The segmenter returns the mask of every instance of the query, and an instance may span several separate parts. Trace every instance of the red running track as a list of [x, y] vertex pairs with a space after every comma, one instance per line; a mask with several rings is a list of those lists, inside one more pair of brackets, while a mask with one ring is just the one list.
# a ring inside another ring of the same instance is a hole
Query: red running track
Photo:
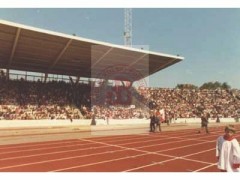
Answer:
[[[225, 127], [214, 127], [210, 128], [211, 134], [196, 134], [197, 129], [171, 131], [158, 133], [147, 133], [135, 135], [124, 135], [79, 139], [34, 143], [29, 143], [9, 145], [0, 145], [0, 172], [219, 172], [216, 166], [215, 147], [217, 137], [223, 133]], [[235, 134], [238, 139], [240, 139], [240, 134]]]

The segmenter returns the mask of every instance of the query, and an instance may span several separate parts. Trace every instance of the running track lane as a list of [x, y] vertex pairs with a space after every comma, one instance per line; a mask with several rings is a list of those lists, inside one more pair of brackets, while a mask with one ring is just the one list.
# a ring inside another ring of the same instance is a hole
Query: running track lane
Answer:
[[[34, 156], [34, 153], [28, 157], [28, 161], [24, 163], [24, 156], [22, 160], [18, 154], [15, 162], [10, 159], [0, 159], [1, 164], [0, 171], [17, 172], [21, 172], [25, 171], [28, 172], [61, 171], [73, 171], [75, 172], [84, 171], [94, 172], [99, 171], [103, 172], [118, 171], [161, 171], [168, 172], [209, 171], [218, 171], [215, 164], [215, 160], [211, 159], [209, 163], [202, 157], [211, 157], [213, 154], [213, 148], [215, 145], [216, 138], [222, 130], [216, 129], [212, 129], [214, 130], [213, 134], [205, 136], [201, 135], [192, 135], [194, 131], [179, 131], [154, 134], [145, 135], [149, 138], [135, 136], [119, 136], [95, 138], [91, 138], [90, 140], [80, 142], [87, 145], [85, 153], [90, 153], [86, 155], [79, 150], [80, 156], [73, 154], [68, 150], [63, 154], [56, 152], [57, 156], [50, 155], [46, 155], [44, 160], [41, 155]], [[169, 144], [169, 140], [174, 138], [182, 140], [182, 146], [178, 143], [174, 146], [169, 147], [169, 145], [164, 146], [162, 140], [159, 146], [163, 145], [159, 151], [155, 149], [157, 145], [155, 139], [164, 139], [166, 140], [165, 144]], [[138, 142], [133, 146], [134, 148], [125, 147], [124, 144], [132, 145], [129, 141], [131, 138], [137, 140], [143, 141], [142, 146]], [[9, 148], [9, 147], [14, 148], [14, 146], [0, 146], [0, 149], [4, 150], [4, 147]], [[97, 147], [104, 148], [101, 152], [95, 151]], [[115, 139], [119, 140], [117, 144], [113, 144]], [[46, 145], [49, 143], [39, 143], [39, 145]], [[59, 151], [63, 151], [64, 147], [60, 147]], [[141, 148], [144, 144], [147, 149]], [[195, 144], [192, 139], [196, 138]], [[193, 141], [193, 144], [189, 143], [189, 141]], [[29, 145], [29, 150], [31, 150], [31, 145]], [[34, 142], [34, 146], [38, 144]], [[9, 166], [6, 162], [10, 162]], [[68, 141], [63, 141], [67, 144]], [[14, 163], [18, 161], [19, 164]]]

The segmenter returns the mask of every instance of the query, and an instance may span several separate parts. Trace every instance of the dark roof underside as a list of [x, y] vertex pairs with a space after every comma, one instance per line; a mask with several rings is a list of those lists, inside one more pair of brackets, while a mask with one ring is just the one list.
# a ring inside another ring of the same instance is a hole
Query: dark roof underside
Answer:
[[[183, 57], [169, 55], [131, 48], [111, 44], [63, 34], [31, 27], [0, 20], [0, 68], [4, 68], [14, 70], [20, 70], [45, 73], [65, 75], [76, 76], [91, 78], [99, 78], [99, 72], [104, 72], [107, 67], [114, 67], [120, 64], [140, 72], [141, 76], [134, 77], [134, 81], [152, 74], [176, 63], [182, 60]], [[108, 77], [113, 79], [117, 77]]]

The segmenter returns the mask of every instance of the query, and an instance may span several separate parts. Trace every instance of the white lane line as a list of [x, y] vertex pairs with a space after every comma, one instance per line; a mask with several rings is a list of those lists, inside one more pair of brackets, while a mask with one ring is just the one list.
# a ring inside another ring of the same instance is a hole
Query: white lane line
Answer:
[[[59, 145], [57, 144], [61, 145], [66, 144], [79, 143], [79, 139], [75, 139], [77, 140], [73, 140], [65, 142], [66, 141], [62, 142], [62, 141], [51, 143], [51, 141], [47, 142], [41, 142], [37, 144], [30, 144], [22, 145], [16, 144], [16, 146], [12, 145], [10, 145], [11, 147], [7, 146], [9, 145], [3, 145], [7, 147], [0, 147], [0, 150], [6, 150], [21, 148], [38, 147], [38, 149], [44, 148], [48, 148], [44, 146], [46, 146]], [[86, 145], [95, 144], [93, 143], [88, 143], [84, 144], [80, 144], [82, 145]], [[20, 152], [25, 151], [27, 150], [18, 150], [19, 153]], [[13, 152], [17, 152], [17, 151], [8, 151], [8, 153]], [[1, 153], [0, 151], [0, 154], [5, 154], [6, 152]], [[135, 137], [141, 139], [143, 138], [141, 137]], [[148, 138], [150, 137], [146, 137], [144, 138]], [[71, 144], [70, 148], [72, 146]], [[40, 145], [41, 147], [41, 148], [39, 147]], [[127, 139], [130, 140], [132, 139]], [[124, 140], [119, 140], [122, 141]], [[61, 147], [63, 146], [58, 146]], [[32, 149], [35, 150], [37, 149]], [[30, 151], [29, 149], [28, 151]]]
[[[135, 136], [132, 138], [137, 138], [137, 136], [142, 136], [146, 135], [155, 137], [156, 136], [161, 135], [159, 134], [163, 135], [162, 133], [153, 133], [147, 132], [149, 133], [143, 133], [136, 135], [135, 134], [129, 135], [120, 135], [114, 136], [108, 137], [110, 136], [104, 137], [106, 136], [102, 137], [97, 137], [83, 138], [86, 139], [92, 139], [100, 141], [103, 140], [112, 140], [114, 143], [114, 140], [119, 139], [124, 140], [127, 138], [125, 137], [131, 136], [129, 137]], [[172, 135], [178, 135], [178, 136], [182, 134], [186, 134], [196, 132], [196, 130], [192, 129], [187, 130], [190, 132], [186, 132], [186, 130], [181, 132], [171, 131], [167, 131], [166, 133], [168, 134], [165, 134], [166, 137], [171, 134]], [[129, 128], [128, 130], [130, 130]]]
[[[93, 149], [104, 148], [109, 147], [109, 144], [103, 143], [102, 143], [104, 146], [95, 147], [81, 148], [71, 150], [61, 151], [46, 153], [35, 154], [31, 155], [21, 156], [17, 156], [6, 158], [1, 158], [0, 161], [7, 160], [15, 159], [26, 158], [40, 156], [56, 154], [61, 153], [76, 152], [74, 151], [84, 150]], [[166, 143], [161, 143], [157, 145], [161, 145], [175, 143], [175, 141], [173, 141]], [[82, 144], [85, 145], [96, 144], [96, 142], [89, 142], [91, 143]], [[63, 147], [69, 147], [80, 146], [81, 144], [77, 145], [65, 146]], [[114, 147], [122, 148], [126, 149], [126, 147], [118, 146], [117, 145]], [[143, 152], [147, 152], [149, 151], [145, 151], [139, 150], [138, 151]], [[22, 151], [14, 151], [17, 152], [24, 152]], [[128, 149], [133, 150], [132, 148], [128, 148]], [[4, 153], [7, 154], [11, 152], [9, 152]], [[57, 148], [62, 148], [60, 147], [55, 147]], [[188, 140], [184, 140], [182, 141], [186, 141]], [[54, 147], [52, 148], [50, 149], [54, 149]], [[180, 142], [179, 140], [178, 142]], [[128, 142], [127, 144], [129, 144]], [[112, 146], [114, 146], [113, 144]], [[150, 144], [149, 146], [151, 146]], [[39, 150], [38, 148], [37, 150]], [[136, 150], [135, 148], [134, 150]], [[13, 151], [12, 153], [14, 153]], [[79, 140], [78, 141], [79, 143]]]
[[[176, 139], [175, 137], [161, 136], [156, 136], [152, 137], [148, 136], [149, 137], [141, 138], [138, 139], [137, 140], [138, 141], [124, 143], [124, 142], [119, 144], [122, 144], [120, 145], [124, 144], [139, 143], [146, 142], [157, 141], [162, 140], [160, 141], [165, 140]], [[135, 140], [137, 139], [128, 139], [126, 140], [126, 139], [124, 140], [120, 140], [114, 141], [114, 140], [106, 142], [107, 143], [113, 143], [117, 142], [126, 141]], [[204, 141], [202, 140], [198, 140], [198, 138], [197, 141]], [[192, 140], [196, 140], [196, 139], [190, 139]], [[102, 142], [104, 141], [100, 141], [98, 142]], [[95, 138], [94, 140], [96, 141]], [[142, 141], [143, 140], [145, 141]]]
[[209, 151], [216, 150], [216, 148], [213, 148], [205, 150], [199, 152], [190, 154], [189, 155], [181, 156], [185, 158], [186, 157], [187, 157], [199, 154], [204, 153]]
[[91, 166], [95, 165], [100, 164], [111, 162], [122, 160], [127, 159], [134, 158], [146, 155], [146, 153], [142, 154], [141, 154], [133, 156], [129, 156], [121, 158], [113, 159], [111, 160], [101, 161], [94, 163], [86, 164], [84, 165], [74, 166], [66, 168], [59, 169], [51, 171], [49, 172], [57, 172], [64, 171], [72, 169], [80, 168], [82, 167]]
[[121, 139], [125, 139], [130, 137], [133, 138], [141, 138], [141, 136], [142, 134], [145, 135], [145, 133], [141, 133], [141, 134], [139, 134], [135, 135], [137, 134], [123, 135], [119, 135], [115, 136], [115, 135], [99, 137], [95, 137], [83, 138], [85, 139], [89, 139], [104, 140], [108, 140], [117, 139], [115, 140]]
[[[134, 148], [127, 148], [123, 146], [115, 145], [110, 144], [101, 142], [95, 142], [97, 143], [106, 145], [110, 146], [126, 148], [126, 150], [133, 150], [142, 152], [148, 154], [154, 154], [158, 155], [167, 156], [165, 155], [167, 154], [163, 154], [156, 152], [152, 152], [141, 150]], [[181, 157], [171, 156], [167, 155], [168, 156], [169, 157], [174, 158], [166, 161], [168, 161], [177, 159], [181, 159]], [[81, 140], [86, 141], [94, 142], [95, 141], [83, 139]], [[209, 162], [207, 162], [202, 161], [200, 162], [203, 163], [209, 164]], [[141, 167], [143, 166], [134, 168], [135, 169], [143, 168]], [[198, 161], [199, 163], [200, 161], [196, 160], [191, 160], [196, 162]], [[150, 165], [146, 165], [148, 166], [152, 166], [154, 164], [148, 164]], [[67, 169], [65, 170], [71, 169], [71, 167], [70, 167]], [[161, 161], [157, 163], [162, 163]], [[204, 144], [202, 143], [197, 143], [200, 144]], [[61, 171], [63, 170], [58, 170]], [[205, 141], [204, 143], [206, 143]], [[193, 146], [192, 144], [191, 146]], [[187, 147], [189, 147], [188, 145]], [[174, 149], [173, 147], [172, 149]], [[195, 152], [194, 154], [196, 154]]]
[[[82, 167], [89, 166], [97, 164], [105, 163], [110, 162], [116, 161], [124, 159], [136, 157], [145, 155], [150, 154], [156, 154], [161, 155], [158, 153], [152, 152], [139, 150], [132, 148], [128, 148], [116, 145], [110, 145], [110, 146], [122, 148], [124, 150], [109, 151], [114, 153], [114, 152], [130, 150], [141, 152], [144, 153], [136, 156], [128, 156], [123, 158], [119, 158], [106, 161], [102, 161], [94, 163], [87, 164], [79, 166], [77, 166], [61, 169], [55, 170], [51, 172], [59, 171], [62, 171], [70, 169]], [[64, 160], [68, 159], [72, 159], [76, 158], [89, 156], [102, 154], [107, 153], [105, 152], [103, 153], [99, 153], [87, 155], [77, 156], [66, 158], [57, 159], [45, 161], [41, 161], [37, 162], [23, 164], [11, 166], [5, 167], [1, 167], [0, 170], [3, 169], [7, 169], [12, 168], [25, 166], [39, 164], [43, 163], [47, 163], [51, 162]], [[105, 147], [109, 147], [109, 144], [105, 143], [94, 142], [95, 143], [97, 143], [102, 144], [107, 146]], [[166, 155], [163, 156], [172, 157], [176, 158], [174, 156]], [[93, 142], [89, 140], [84, 140], [84, 141]], [[83, 140], [81, 138], [82, 142]]]
[[[173, 161], [179, 159], [188, 160], [186, 161], [191, 161], [199, 163], [208, 164], [207, 168], [210, 164], [211, 167], [213, 164], [214, 163], [211, 163], [203, 161], [196, 160], [185, 158], [184, 159], [184, 155], [183, 157], [175, 157], [175, 158], [163, 161], [161, 161], [149, 164], [142, 166], [141, 166], [134, 168], [123, 171], [124, 172], [128, 172], [144, 168], [153, 166], [159, 164], [161, 164], [167, 162]], [[192, 153], [195, 154], [197, 153]], [[199, 153], [201, 153], [200, 151]]]
[[[155, 144], [142, 146], [134, 147], [137, 148], [142, 148], [151, 147], [163, 145], [177, 143], [175, 142], [179, 142], [190, 141], [188, 139], [185, 139], [181, 140], [174, 140], [176, 141], [171, 140], [170, 142], [166, 142]], [[130, 144], [130, 145], [133, 144], [137, 144], [135, 143], [124, 143], [126, 144], [118, 144], [121, 146], [129, 145]], [[149, 142], [156, 141], [156, 142], [160, 140], [152, 140], [153, 141], [146, 141], [142, 142], [145, 143]], [[136, 142], [139, 143], [141, 142]]]
[[[60, 143], [52, 144], [46, 144], [41, 147], [38, 147], [34, 149], [28, 149], [20, 150], [16, 150], [4, 152], [0, 152], [0, 155], [4, 155], [13, 153], [28, 152], [42, 150], [47, 150], [60, 148], [65, 147], [71, 147], [92, 145], [96, 143], [94, 142], [93, 142], [82, 144], [81, 143], [78, 139], [77, 141], [69, 142], [71, 143], [65, 143], [67, 144], [69, 144], [76, 143], [72, 145], [63, 145], [64, 143], [58, 142]], [[49, 147], [43, 147], [46, 146], [50, 145], [48, 146], [57, 145], [59, 144], [61, 146]], [[35, 147], [35, 146], [36, 145], [32, 146]], [[25, 147], [28, 148], [28, 146]], [[130, 142], [129, 144], [131, 144]], [[155, 146], [154, 144], [153, 146]], [[7, 147], [6, 149], [8, 149]]]
[[128, 172], [144, 168], [153, 166], [158, 164], [162, 164], [166, 162], [175, 161], [173, 160], [181, 159], [195, 162], [199, 163], [208, 164], [208, 166], [212, 166], [213, 164], [214, 163], [209, 163], [207, 162], [195, 160], [182, 158], [183, 157], [175, 157], [175, 158], [163, 161], [156, 162], [142, 166], [136, 167], [137, 168], [128, 169], [122, 172]]
[[82, 146], [94, 145], [94, 143], [90, 144], [81, 144], [78, 142], [80, 144], [67, 145], [69, 146], [64, 145], [52, 147], [46, 147], [31, 149], [20, 150], [12, 151], [5, 152], [1, 152], [0, 155], [12, 154], [13, 153], [28, 152], [34, 151], [45, 150], [51, 150], [61, 148], [75, 147]]
[[206, 169], [213, 166], [217, 166], [217, 163], [213, 163], [213, 164], [206, 166], [202, 168], [198, 169], [192, 172], [198, 172], [202, 170]]
[[[103, 135], [99, 137], [93, 136], [94, 137], [83, 138], [85, 139], [89, 139], [104, 140], [119, 139], [127, 139], [129, 137], [140, 137], [145, 135], [149, 135], [150, 133], [150, 131], [149, 133], [147, 129], [146, 131], [132, 134], [120, 134], [116, 135], [110, 134], [103, 134]], [[125, 129], [129, 131], [133, 130], [135, 129]], [[97, 132], [92, 132], [95, 133], [99, 133]], [[116, 130], [118, 129], [114, 130], [114, 131], [118, 131]], [[93, 135], [95, 135], [94, 133]], [[112, 136], [109, 136], [110, 135]]]
[[[129, 143], [117, 144], [119, 145], [123, 145], [136, 144], [140, 143], [155, 142], [153, 141], [159, 142], [160, 140], [160, 143], [158, 144], [153, 144], [148, 146], [153, 146], [165, 144], [167, 143], [164, 141], [170, 141], [168, 140], [175, 142], [179, 142], [178, 138], [177, 140], [176, 138], [171, 138], [171, 137], [167, 139], [164, 138], [164, 139], [157, 138], [159, 139], [154, 138], [156, 139], [153, 139], [146, 141], [135, 142]], [[189, 139], [182, 139], [182, 140], [179, 141], [189, 141], [187, 140]], [[169, 143], [173, 143], [171, 142], [166, 142]], [[173, 141], [174, 140], [176, 141]]]
[[[75, 139], [77, 140], [67, 140], [61, 141], [61, 140], [57, 142], [56, 141], [52, 142], [50, 141], [44, 142], [40, 142], [36, 144], [35, 145], [35, 141], [34, 144], [30, 143], [28, 145], [28, 143], [24, 145], [16, 144], [4, 145], [0, 145], [0, 151], [1, 150], [4, 150], [20, 148], [24, 148], [35, 147], [52, 145], [63, 144], [70, 144], [76, 142], [76, 143], [79, 142], [79, 139]], [[147, 136], [143, 137], [141, 136], [131, 137], [134, 135], [129, 135], [130, 139], [129, 138], [126, 140], [134, 140], [149, 139], [153, 137]], [[118, 138], [120, 139], [116, 140], [114, 139], [115, 137], [108, 137], [108, 140], [111, 140], [113, 142], [123, 141], [127, 139], [123, 139], [126, 137], [116, 137]], [[155, 138], [158, 138], [156, 135]], [[1, 146], [3, 146], [5, 147], [1, 147]], [[148, 135], [150, 134], [145, 134]], [[96, 139], [95, 137], [94, 139]]]
[[122, 172], [127, 172], [134, 171], [135, 170], [144, 168], [156, 165], [160, 164], [158, 165], [160, 165], [167, 162], [173, 161], [180, 158], [176, 157], [174, 157], [174, 158], [162, 161], [156, 162], [149, 164], [143, 166], [130, 169], [124, 171]]
[[85, 155], [73, 156], [64, 158], [49, 160], [35, 162], [22, 164], [9, 166], [1, 167], [0, 166], [0, 170], [13, 168], [25, 166], [40, 164], [54, 162], [59, 161], [72, 159], [86, 157], [95, 155], [99, 155], [111, 153], [125, 151], [124, 149], [120, 149], [122, 150], [109, 151], [98, 153], [89, 154]]
[[[194, 147], [194, 146], [208, 143], [212, 143], [210, 142], [202, 142], [200, 143], [192, 144], [178, 147], [172, 148], [167, 149], [158, 151], [156, 152], [163, 152], [173, 150], [184, 148], [189, 147]], [[212, 142], [214, 142], [213, 140]]]
[[182, 159], [195, 162], [200, 163], [202, 163], [212, 165], [212, 163], [210, 163], [202, 161], [187, 159], [180, 157], [176, 157], [174, 158], [162, 161], [156, 162], [142, 166], [130, 169], [123, 171], [124, 172], [128, 172], [133, 171], [138, 169], [142, 169], [148, 167], [150, 167], [156, 165], [161, 164], [172, 161], [179, 159]]
[[192, 138], [190, 139], [195, 139], [195, 138], [199, 140], [202, 140], [202, 138], [207, 138], [211, 137], [209, 138], [217, 136], [212, 133], [208, 134], [205, 134], [201, 133], [203, 134], [194, 133], [192, 134], [187, 134], [183, 136], [171, 136], [174, 138], [185, 138], [190, 136], [190, 137], [194, 135], [197, 137]]
[[[154, 154], [165, 156], [170, 157], [177, 157], [175, 156], [169, 155], [161, 153], [162, 152], [168, 151], [171, 150], [179, 149], [187, 147], [191, 147], [197, 145], [203, 144], [205, 143], [209, 143], [207, 142], [203, 142], [195, 144], [188, 145], [174, 148], [171, 148], [159, 151], [153, 152], [148, 151], [146, 150], [142, 150], [138, 148], [140, 147], [136, 148], [130, 148], [119, 145], [115, 145], [101, 142], [96, 142], [94, 143], [101, 144], [103, 145], [116, 147], [123, 148], [127, 150], [133, 150], [145, 153]], [[90, 140], [86, 140], [82, 139], [82, 141], [94, 142], [94, 141]], [[192, 154], [196, 154], [198, 153], [194, 153]], [[197, 152], [200, 153], [201, 151]], [[204, 153], [205, 151], [205, 150], [203, 151]], [[190, 156], [189, 154], [188, 156]], [[207, 161], [206, 163], [208, 163]]]
[[[59, 144], [69, 144], [77, 141], [73, 140], [69, 141], [65, 140], [64, 142], [60, 141], [62, 142], [55, 142], [51, 143], [51, 141], [47, 142], [41, 142], [37, 144], [30, 144], [19, 146], [19, 144], [15, 145], [17, 146], [9, 145], [12, 147], [0, 147], [0, 149], [4, 149], [4, 150], [17, 148], [32, 147], [38, 146], [37, 147], [40, 145], [40, 146], [44, 146], [56, 144], [56, 145]], [[113, 140], [108, 142], [115, 142], [122, 141], [126, 140], [126, 136], [118, 136], [120, 137], [115, 137], [120, 139], [116, 140], [112, 137], [102, 137], [103, 140]], [[132, 140], [151, 139], [151, 137], [148, 132], [147, 137], [140, 137], [136, 136], [132, 137], [133, 135], [126, 135], [132, 138], [128, 139], [130, 138], [127, 139], [128, 141], [132, 139]], [[180, 138], [180, 136], [176, 137], [169, 137], [165, 135], [163, 137], [161, 133], [161, 137], [174, 138]], [[184, 134], [186, 134], [186, 132], [181, 133]], [[100, 139], [98, 138], [93, 138], [96, 139]], [[158, 136], [153, 136], [156, 137]], [[175, 132], [174, 134], [176, 134]], [[185, 137], [184, 135], [183, 137]], [[5, 144], [4, 146], [6, 146]], [[14, 152], [16, 152], [15, 150]], [[19, 152], [21, 152], [20, 150]], [[106, 139], [107, 138], [109, 139]]]
[[109, 146], [98, 146], [100, 147], [96, 147], [82, 148], [70, 150], [59, 151], [55, 152], [45, 153], [35, 154], [31, 155], [19, 156], [4, 158], [2, 158], [1, 157], [0, 162], [13, 159], [19, 159], [24, 158], [35, 157], [40, 156], [51, 155], [65, 153], [69, 154], [71, 152], [79, 151], [90, 150], [94, 149], [94, 150], [103, 148], [107, 148]]
[[[195, 153], [190, 154], [185, 156], [176, 157], [172, 159], [168, 160], [169, 161], [178, 159], [182, 159], [186, 160], [191, 161], [202, 163], [208, 164], [212, 165], [214, 163], [211, 163], [203, 161], [195, 160], [186, 158], [186, 157], [194, 155], [199, 154], [210, 151], [215, 150], [215, 148], [211, 148], [213, 149], [210, 149], [202, 151]], [[154, 163], [156, 164], [150, 164], [143, 166], [138, 167], [131, 169], [126, 170], [126, 172], [135, 170], [140, 169], [145, 167], [149, 167], [154, 165], [157, 164], [162, 163], [161, 161], [159, 162]]]
[[41, 142], [37, 144], [33, 143], [35, 144], [28, 143], [30, 144], [22, 145], [18, 144], [14, 145], [11, 144], [10, 146], [8, 145], [2, 145], [7, 147], [0, 147], [0, 150], [6, 150], [10, 149], [23, 148], [35, 147], [52, 145], [65, 144], [77, 143], [80, 140], [76, 139], [78, 140], [63, 142], [61, 142], [61, 140], [57, 142], [53, 142], [53, 144], [51, 141]]
[[[125, 141], [126, 140], [128, 141], [132, 139], [135, 140], [135, 139], [139, 140], [147, 138], [145, 139], [152, 139], [154, 137], [159, 137], [160, 134], [162, 138], [163, 137], [167, 137], [169, 138], [170, 137], [166, 134], [158, 133], [143, 133], [142, 135], [141, 133], [141, 137], [137, 136], [133, 135], [127, 135], [131, 137], [128, 137], [126, 138], [125, 134], [124, 136], [116, 137], [115, 139], [115, 136], [107, 137], [97, 138], [93, 137], [89, 138], [84, 138], [82, 139], [87, 139], [91, 140], [93, 139], [98, 141], [102, 141], [110, 143], [111, 142]], [[184, 133], [180, 133], [183, 134], [187, 134], [186, 132], [182, 132]], [[173, 133], [177, 135], [178, 134], [179, 136], [179, 133]], [[143, 136], [144, 136], [146, 137], [142, 137]], [[131, 136], [133, 136], [135, 136], [133, 137]]]
[[[188, 140], [198, 141], [205, 142], [213, 142], [208, 140], [203, 140], [200, 138], [204, 138], [206, 137], [187, 138], [185, 138], [190, 136], [188, 135], [193, 135], [185, 132], [181, 133], [185, 135], [181, 136], [175, 137], [170, 137], [165, 134], [164, 135], [161, 133], [155, 133], [158, 134], [154, 136], [150, 136], [146, 137], [146, 139], [149, 139], [151, 140], [147, 141], [143, 141], [146, 142], [157, 141], [163, 139], [167, 141], [167, 140], [176, 139], [182, 139], [187, 141]], [[129, 145], [138, 143], [142, 143], [142, 141], [133, 142], [120, 144], [118, 145]], [[105, 143], [109, 143], [113, 142], [113, 143], [121, 141], [125, 141], [126, 139], [120, 139], [116, 140], [115, 142], [114, 138], [112, 141], [105, 142]], [[147, 147], [151, 147], [161, 145], [161, 142], [160, 144], [156, 144], [152, 145], [137, 147], [138, 148]], [[85, 138], [87, 139], [96, 141], [95, 138]], [[160, 138], [156, 140], [154, 139], [155, 140], [150, 139], [151, 138], [153, 137], [156, 138]], [[143, 138], [137, 138], [137, 140], [140, 140], [145, 139], [145, 137]], [[130, 138], [132, 139], [127, 139], [127, 140], [127, 141], [132, 140], [136, 140], [134, 137], [134, 139]], [[208, 135], [208, 137], [210, 137], [213, 135]], [[195, 133], [193, 133], [196, 135], [199, 135]], [[107, 140], [109, 140], [113, 139], [111, 138], [109, 139]], [[179, 133], [175, 133], [173, 134], [177, 134]], [[103, 140], [105, 140], [104, 138]]]
[[[170, 160], [181, 159], [182, 159], [190, 161], [202, 163], [209, 164], [209, 165], [194, 171], [192, 172], [197, 172], [212, 166], [216, 165], [216, 163], [211, 163], [203, 161], [196, 160], [192, 159], [186, 158], [187, 157], [198, 154], [204, 153], [210, 151], [215, 150], [215, 148], [211, 148], [211, 149], [206, 150], [195, 153], [189, 154], [181, 157], [177, 157], [173, 159]], [[154, 166], [155, 164], [159, 164], [157, 163], [153, 164], [149, 164], [145, 166], [135, 167], [137, 168], [126, 170], [126, 172], [135, 170], [140, 169], [146, 167]], [[240, 136], [239, 134], [237, 137]], [[162, 151], [157, 151], [160, 152]]]
[[[111, 141], [106, 141], [100, 140], [102, 142], [111, 143], [114, 142], [112, 143], [118, 142], [125, 141], [129, 141], [133, 140], [132, 141], [139, 140], [143, 140], [147, 139], [145, 140], [149, 139], [149, 140], [153, 138], [151, 137], [146, 135], [146, 136], [143, 137], [143, 136], [131, 138], [123, 139], [116, 139], [118, 140], [112, 139], [107, 139]], [[94, 138], [95, 141], [99, 141], [99, 140], [95, 140]], [[92, 139], [91, 137], [90, 141]], [[85, 139], [84, 137], [83, 139]]]
[[[189, 134], [183, 136], [173, 137], [167, 137], [169, 136], [159, 134], [159, 136], [155, 136], [154, 135], [154, 139], [155, 137], [157, 138], [159, 137], [159, 139], [155, 140], [157, 139], [146, 141], [144, 142], [149, 142], [154, 141], [161, 140], [163, 139], [167, 141], [167, 140], [176, 139], [191, 140], [195, 141], [208, 142], [213, 142], [208, 140], [203, 140], [200, 138], [204, 138], [206, 137], [202, 137], [198, 138], [200, 137], [192, 138], [185, 138], [189, 136]], [[125, 143], [123, 144], [119, 144], [121, 145], [132, 144], [130, 143]], [[110, 143], [113, 142], [113, 143], [116, 141], [110, 141], [106, 143]], [[134, 142], [134, 144], [137, 143], [141, 143], [142, 141], [138, 142]], [[208, 135], [208, 137], [210, 137], [213, 135]], [[155, 146], [157, 145], [153, 145], [151, 146]]]
[[205, 164], [214, 164], [212, 163], [211, 163], [203, 161], [191, 159], [180, 157], [178, 158], [181, 159], [194, 162]]
[[[100, 144], [110, 147], [116, 147], [121, 148], [127, 150], [132, 150], [148, 154], [152, 154], [161, 155], [160, 153], [147, 151], [134, 148], [130, 148], [119, 145], [110, 144], [101, 142], [97, 142], [97, 141], [94, 143], [99, 144]], [[91, 140], [81, 139], [83, 141], [94, 142], [94, 141]], [[162, 155], [164, 156], [171, 157], [176, 157], [171, 155]]]
[[[186, 136], [182, 136], [182, 138], [180, 137], [175, 137], [159, 136], [155, 136], [154, 138], [156, 139], [152, 139], [144, 141], [140, 141], [127, 143], [115, 144], [116, 145], [128, 145], [147, 142], [152, 142], [162, 140], [164, 139], [166, 141], [170, 140], [172, 141], [172, 139], [181, 139], [182, 141], [186, 141], [190, 140], [204, 142], [211, 142], [213, 141], [203, 140], [202, 140], [198, 138], [200, 137], [195, 137], [199, 139], [197, 139], [191, 138], [186, 138]], [[144, 146], [136, 147], [137, 148], [152, 147], [157, 146], [164, 144], [173, 143], [173, 142], [167, 142], [169, 143], [164, 143], [149, 145]], [[104, 143], [108, 143], [108, 144], [112, 142], [115, 143], [115, 141], [112, 141], [108, 142], [103, 142]], [[176, 140], [179, 142], [182, 142], [178, 140]], [[155, 138], [160, 138], [158, 139]], [[120, 140], [123, 141], [125, 140]], [[101, 142], [103, 141], [99, 141]], [[95, 142], [95, 139], [94, 140]]]
[[[2, 153], [0, 153], [0, 155], [4, 155], [13, 153], [26, 152], [32, 151], [45, 150], [56, 149], [64, 147], [66, 148], [71, 147], [81, 146], [90, 145], [96, 144], [96, 142], [92, 142], [84, 144], [80, 144], [82, 143], [78, 141], [80, 140], [77, 141], [78, 144], [71, 145], [65, 146], [67, 145], [63, 146], [62, 146], [46, 148], [44, 148], [30, 149], [26, 150], [10, 151]], [[49, 154], [49, 155], [51, 154], [55, 154], [58, 152], [52, 152], [50, 153], [38, 154], [25, 156], [13, 157], [1, 159], [1, 160], [10, 159], [8, 160], [15, 158], [22, 158], [27, 157], [25, 158], [39, 156]], [[141, 146], [144, 147], [148, 147], [161, 145], [175, 143], [175, 141], [173, 141], [166, 143], [162, 143], [155, 145]], [[66, 151], [60, 151], [60, 153], [63, 152], [72, 152], [77, 151], [75, 150], [68, 150]], [[76, 149], [78, 150], [82, 150], [91, 149], [91, 147], [87, 148], [84, 148], [80, 149], [82, 148]], [[110, 145], [105, 143], [106, 146], [101, 146], [98, 148], [106, 147]], [[130, 143], [122, 144], [121, 145], [131, 144], [135, 144], [135, 141], [134, 143]], [[117, 146], [122, 148], [123, 148], [122, 146]], [[185, 140], [181, 140], [184, 141], [188, 141], [184, 139]], [[158, 138], [157, 142], [159, 140]], [[180, 142], [181, 142], [181, 141], [177, 141]], [[124, 147], [124, 149], [125, 148], [127, 147]], [[142, 151], [145, 152], [147, 151]]]
[[[161, 163], [170, 161], [178, 159], [183, 159], [183, 157], [170, 156], [168, 154], [167, 156], [173, 158], [168, 160], [162, 161], [156, 162], [158, 163], [156, 164], [161, 164]], [[153, 154], [165, 156], [167, 155], [165, 154], [163, 154], [156, 152], [142, 151], [140, 152], [145, 152], [147, 154]], [[186, 157], [186, 160], [197, 162], [206, 163], [204, 164], [209, 164], [211, 163], [207, 162], [195, 160], [187, 159]], [[145, 166], [142, 166], [134, 168], [134, 170], [142, 168], [142, 167], [151, 166], [155, 165], [156, 163], [152, 164], [152, 163]], [[121, 147], [123, 146], [109, 144], [100, 142], [95, 142], [98, 143], [103, 144], [111, 146]], [[139, 149], [131, 148], [126, 148], [127, 149], [136, 150], [134, 151], [139, 151]], [[132, 169], [130, 170], [125, 170], [127, 171], [131, 171]], [[193, 154], [197, 154], [198, 153], [193, 153]], [[126, 147], [122, 147], [124, 148]], [[201, 152], [197, 152], [199, 153]]]

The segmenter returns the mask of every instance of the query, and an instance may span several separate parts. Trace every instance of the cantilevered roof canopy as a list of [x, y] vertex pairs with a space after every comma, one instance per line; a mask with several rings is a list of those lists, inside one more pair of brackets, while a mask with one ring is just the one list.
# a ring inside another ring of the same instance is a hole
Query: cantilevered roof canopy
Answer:
[[[2, 20], [0, 20], [0, 68], [4, 68], [14, 70], [20, 70], [45, 73], [65, 75], [94, 78], [99, 78], [97, 73], [92, 73], [93, 69], [99, 72], [104, 71], [107, 66], [126, 65], [137, 70], [142, 74], [141, 78], [146, 77], [154, 73], [178, 62], [184, 59], [183, 57], [159, 53], [122, 46], [83, 38], [79, 37], [31, 27], [10, 22]], [[134, 80], [139, 80], [141, 76], [136, 76]]]

